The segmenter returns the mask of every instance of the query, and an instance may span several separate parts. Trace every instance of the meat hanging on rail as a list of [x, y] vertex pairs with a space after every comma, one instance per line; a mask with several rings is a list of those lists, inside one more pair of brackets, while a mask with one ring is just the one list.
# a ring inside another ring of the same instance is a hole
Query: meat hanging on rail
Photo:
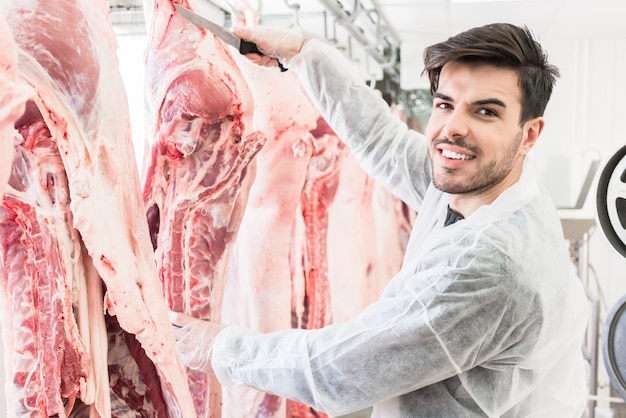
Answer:
[[[334, 198], [340, 186], [344, 195], [355, 185], [350, 179], [340, 182], [340, 172], [349, 153], [332, 131], [324, 132], [316, 126], [317, 112], [302, 92], [295, 74], [255, 67], [237, 54], [232, 57], [239, 67], [254, 98], [254, 108], [248, 106], [242, 116], [248, 128], [251, 115], [254, 129], [262, 132], [267, 141], [249, 164], [256, 166], [256, 175], [246, 174], [250, 184], [242, 185], [241, 192], [247, 196], [244, 211], [234, 216], [221, 208], [216, 192], [202, 197], [196, 176], [219, 175], [229, 169], [235, 173], [248, 168], [237, 161], [212, 158], [212, 164], [204, 163], [206, 136], [194, 131], [213, 118], [222, 125], [220, 107], [229, 96], [221, 86], [230, 86], [231, 73], [220, 70], [221, 66], [240, 76], [231, 66], [231, 55], [222, 55], [221, 44], [201, 30], [179, 22], [166, 4], [158, 7], [153, 8], [147, 66], [149, 118], [148, 139], [151, 143], [145, 192], [148, 216], [166, 295], [173, 309], [218, 322], [235, 323], [268, 332], [291, 327], [315, 328], [333, 323], [333, 309], [357, 293], [358, 301], [342, 309], [343, 319], [356, 315], [385, 278], [368, 266], [380, 264], [374, 234], [373, 181], [361, 170], [359, 174], [369, 190], [356, 205], [362, 205], [370, 216], [357, 218], [370, 233], [371, 242], [365, 244], [372, 250], [363, 261], [363, 274], [351, 272], [356, 286], [348, 290], [337, 285], [346, 278], [329, 270], [328, 262], [331, 258], [328, 225], [333, 222], [331, 208], [343, 205]], [[306, 406], [247, 388], [223, 390], [219, 409], [219, 382], [209, 380], [211, 399], [206, 401], [207, 387], [202, 380], [194, 393], [198, 414], [238, 418], [321, 417], [325, 415]], [[206, 251], [194, 243], [215, 242], [216, 212], [234, 233]], [[201, 288], [211, 286], [207, 313], [194, 313], [199, 299], [184, 299], [196, 285]], [[195, 203], [204, 208], [205, 214], [199, 217]], [[197, 385], [193, 377], [202, 374], [191, 371], [190, 384]], [[242, 14], [249, 18], [255, 14], [248, 8]], [[195, 269], [199, 258], [206, 270]], [[343, 227], [335, 223], [332, 230], [340, 231]], [[211, 56], [210, 65], [201, 60]], [[206, 80], [213, 80], [211, 87], [205, 86]], [[309, 131], [319, 133], [317, 140]], [[192, 2], [183, 6], [193, 8]]]
[[156, 270], [130, 134], [128, 106], [116, 56], [117, 42], [108, 16], [109, 4], [103, 0], [5, 1], [3, 12], [18, 47], [18, 76], [35, 92], [24, 113], [14, 124], [20, 140], [13, 159], [12, 170], [0, 211], [0, 279], [3, 339], [5, 348], [7, 415], [13, 417], [119, 417], [134, 414], [158, 417], [193, 417], [195, 413], [183, 366], [180, 362]]
[[14, 125], [16, 120], [23, 114], [27, 100], [33, 93], [28, 85], [18, 78], [17, 69], [18, 58], [16, 45], [5, 17], [0, 14], [0, 198], [4, 193], [5, 187], [9, 177], [17, 134]]
[[[4, 8], [12, 37], [2, 38], [19, 53], [16, 76], [8, 74], [11, 86], [25, 86], [14, 98], [15, 109], [3, 106], [2, 131], [17, 141], [7, 192], [0, 208], [0, 280], [3, 338], [7, 359], [8, 416], [119, 417], [131, 414], [154, 417], [292, 417], [325, 416], [311, 408], [248, 389], [223, 394], [213, 375], [186, 371], [179, 362], [166, 310], [172, 309], [217, 322], [235, 322], [265, 331], [294, 327], [315, 328], [355, 315], [363, 305], [350, 300], [350, 295], [367, 293], [366, 301], [377, 296], [370, 279], [378, 254], [369, 257], [351, 290], [336, 286], [346, 277], [331, 268], [338, 255], [333, 244], [342, 228], [334, 217], [342, 196], [354, 185], [344, 179], [349, 158], [345, 149], [331, 131], [321, 135], [313, 128], [317, 114], [299, 90], [295, 76], [261, 68], [256, 72], [235, 61], [222, 42], [178, 17], [170, 1], [156, 1], [146, 11], [150, 37], [146, 63], [148, 153], [142, 194], [131, 143], [127, 104], [115, 54], [116, 42], [108, 17], [108, 2], [67, 1], [30, 2], [20, 1]], [[382, 202], [374, 223], [401, 252], [403, 243], [378, 220], [384, 211], [385, 225], [404, 230], [396, 199], [376, 199], [368, 185], [361, 205]], [[2, 71], [14, 64], [2, 54]], [[1, 101], [7, 99], [10, 89], [3, 89]], [[226, 284], [229, 303], [222, 303]], [[292, 96], [275, 94], [287, 88]], [[34, 24], [40, 31], [26, 30]]]
[[[291, 327], [291, 314], [293, 269], [290, 260], [294, 223], [312, 154], [316, 146], [310, 132], [315, 126], [318, 113], [301, 88], [296, 75], [292, 72], [282, 73], [274, 69], [255, 66], [245, 58], [235, 56], [253, 94], [255, 105], [253, 120], [254, 126], [265, 134], [267, 142], [257, 156], [257, 174], [251, 188], [248, 202], [231, 256], [223, 312], [223, 322], [234, 323], [267, 332], [283, 330]], [[266, 418], [285, 418], [289, 416], [285, 399], [250, 388], [244, 387], [223, 391], [223, 418], [251, 417]]]
[[[144, 195], [148, 221], [164, 295], [169, 309], [203, 319], [221, 323], [223, 290], [226, 282], [229, 256], [239, 229], [255, 172], [255, 157], [265, 142], [265, 137], [259, 132], [252, 132], [253, 99], [240, 70], [224, 44], [213, 35], [190, 24], [176, 12], [170, 0], [155, 0], [145, 9], [149, 29], [145, 79], [148, 153], [145, 164]], [[188, 370], [188, 377], [198, 417], [220, 417], [222, 412], [221, 387], [212, 373]], [[193, 3], [178, 1], [184, 8], [193, 9]]]

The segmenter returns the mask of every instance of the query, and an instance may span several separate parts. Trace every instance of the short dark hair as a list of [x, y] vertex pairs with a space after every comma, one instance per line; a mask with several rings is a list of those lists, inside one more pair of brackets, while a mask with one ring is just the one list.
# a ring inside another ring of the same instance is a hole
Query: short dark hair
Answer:
[[424, 52], [424, 72], [428, 73], [432, 95], [438, 90], [439, 77], [441, 70], [446, 63], [454, 61], [468, 63], [487, 64], [511, 69], [517, 72], [522, 95], [520, 123], [543, 115], [559, 73], [558, 68], [548, 62], [546, 53], [528, 28], [505, 23], [496, 23], [474, 28], [463, 32], [451, 37], [446, 41], [428, 47]]

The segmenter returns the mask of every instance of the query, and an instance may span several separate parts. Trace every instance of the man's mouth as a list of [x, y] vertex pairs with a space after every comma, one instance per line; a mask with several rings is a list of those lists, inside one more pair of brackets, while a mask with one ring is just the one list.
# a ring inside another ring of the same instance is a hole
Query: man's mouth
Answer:
[[443, 156], [450, 159], [461, 160], [469, 160], [475, 158], [474, 156], [459, 153], [452, 151], [448, 149], [443, 149], [441, 150], [442, 156]]

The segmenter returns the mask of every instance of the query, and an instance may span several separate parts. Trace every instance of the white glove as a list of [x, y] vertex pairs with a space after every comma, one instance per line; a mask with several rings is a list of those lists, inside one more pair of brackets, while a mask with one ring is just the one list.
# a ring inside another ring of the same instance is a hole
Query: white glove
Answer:
[[211, 358], [213, 341], [215, 336], [226, 326], [195, 318], [185, 314], [170, 311], [169, 316], [174, 328], [175, 337], [177, 341], [177, 347], [180, 353], [183, 364], [192, 369], [207, 372], [211, 371]]
[[282, 64], [287, 65], [294, 56], [299, 53], [306, 40], [302, 35], [299, 30], [262, 26], [257, 26], [253, 27], [236, 27], [232, 30], [236, 35], [245, 40], [255, 43], [260, 51], [267, 56], [266, 58], [248, 57], [258, 65], [269, 66], [271, 61], [267, 57], [278, 60]]

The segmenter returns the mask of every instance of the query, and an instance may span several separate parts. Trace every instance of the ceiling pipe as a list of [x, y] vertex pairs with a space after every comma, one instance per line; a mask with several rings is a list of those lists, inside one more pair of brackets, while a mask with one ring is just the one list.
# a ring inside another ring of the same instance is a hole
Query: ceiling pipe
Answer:
[[400, 38], [393, 27], [388, 24], [387, 19], [381, 8], [378, 3], [378, 0], [371, 0], [372, 3], [374, 8], [375, 8], [376, 12], [380, 19], [382, 19], [385, 23], [386, 28], [396, 44], [398, 45], [401, 43]]
[[295, 2], [291, 4], [290, 5], [289, 0], [284, 0], [285, 5], [290, 9], [293, 11], [294, 23], [295, 26], [298, 27], [300, 26], [299, 17], [298, 13], [301, 7], [299, 3]]
[[348, 22], [352, 23], [353, 22], [354, 22], [359, 15], [363, 10], [363, 7], [360, 1], [355, 1], [354, 8], [352, 15], [348, 18]]
[[[389, 46], [391, 51], [391, 57], [388, 57], [379, 51], [378, 45], [372, 45], [371, 41], [366, 37], [361, 29], [353, 23], [354, 19], [340, 4], [337, 0], [319, 0], [320, 3], [335, 16], [336, 20], [360, 43], [364, 46], [366, 50], [382, 67], [384, 71], [395, 76], [396, 74], [393, 67], [397, 59], [396, 49], [399, 43], [395, 34], [391, 34], [394, 36], [393, 42], [389, 42]], [[378, 40], [382, 39], [379, 26], [377, 35]], [[376, 12], [380, 20], [381, 16], [377, 9]]]

